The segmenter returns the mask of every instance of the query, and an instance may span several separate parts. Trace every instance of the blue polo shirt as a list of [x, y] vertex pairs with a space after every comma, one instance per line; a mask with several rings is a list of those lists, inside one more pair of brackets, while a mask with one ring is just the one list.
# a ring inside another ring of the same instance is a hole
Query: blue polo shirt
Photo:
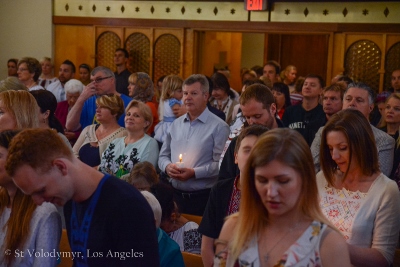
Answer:
[[[98, 124], [98, 123], [95, 116], [96, 112], [96, 100], [98, 96], [93, 96], [91, 97], [85, 101], [82, 111], [80, 119], [80, 122], [82, 129], [92, 124]], [[125, 109], [128, 105], [133, 99], [123, 94], [120, 95], [124, 103], [124, 107]], [[118, 123], [121, 127], [125, 127], [124, 122], [125, 114], [126, 113], [122, 114], [118, 121]]]

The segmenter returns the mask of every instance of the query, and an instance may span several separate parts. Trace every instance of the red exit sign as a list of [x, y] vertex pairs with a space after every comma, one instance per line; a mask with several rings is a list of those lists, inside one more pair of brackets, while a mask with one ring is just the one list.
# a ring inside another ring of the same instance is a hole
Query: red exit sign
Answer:
[[244, 1], [245, 7], [245, 9], [249, 11], [260, 10], [266, 10], [267, 8], [267, 0], [246, 0]]

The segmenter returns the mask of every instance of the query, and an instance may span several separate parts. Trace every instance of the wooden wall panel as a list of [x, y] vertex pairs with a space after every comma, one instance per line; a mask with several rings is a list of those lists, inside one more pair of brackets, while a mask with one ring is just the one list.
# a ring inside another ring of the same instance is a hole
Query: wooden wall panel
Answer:
[[[203, 35], [204, 40], [201, 41], [201, 54], [199, 60], [199, 67], [198, 72], [210, 76], [211, 76], [214, 70], [214, 66], [223, 63], [228, 66], [231, 74], [231, 77], [229, 81], [232, 88], [239, 91], [241, 90], [240, 68], [241, 58], [241, 39], [242, 35], [241, 33], [223, 32], [205, 32]], [[220, 62], [221, 58], [219, 57], [227, 55], [224, 62]]]
[[197, 40], [197, 36], [192, 29], [185, 29], [184, 49], [183, 66], [182, 74], [182, 78], [185, 79], [189, 76], [195, 72], [194, 62], [197, 62], [199, 57], [197, 47], [198, 43]]
[[58, 72], [59, 67], [64, 60], [68, 59], [72, 61], [75, 65], [77, 69], [77, 73], [75, 74], [75, 78], [79, 79], [79, 73], [78, 66], [83, 63], [87, 63], [92, 67], [94, 67], [95, 61], [95, 31], [94, 27], [90, 26], [77, 26], [59, 25], [55, 25], [55, 44], [54, 73], [57, 78]]
[[293, 34], [269, 34], [268, 39], [267, 60], [274, 60], [279, 61], [283, 70], [288, 65], [293, 65], [297, 67], [298, 76], [305, 76], [312, 73], [317, 74], [326, 79], [327, 75], [328, 52], [329, 46], [329, 34], [305, 34], [301, 35]]
[[[344, 71], [344, 58], [348, 47], [357, 40], [366, 39], [373, 41], [381, 48], [383, 56], [392, 45], [400, 41], [400, 29], [397, 24], [363, 24], [317, 23], [276, 23], [237, 22], [177, 21], [155, 20], [111, 19], [52, 17], [55, 24], [55, 75], [57, 76], [59, 65], [66, 59], [72, 60], [76, 66], [82, 63], [95, 64], [95, 38], [104, 30], [111, 30], [121, 36], [123, 41], [133, 32], [138, 31], [150, 36], [151, 44], [161, 34], [170, 32], [182, 40], [182, 78], [186, 78], [193, 73], [202, 73], [212, 76], [214, 64], [218, 64], [220, 52], [226, 51], [226, 60], [231, 71], [231, 87], [240, 90], [241, 32], [256, 32], [265, 33], [265, 54], [261, 55], [265, 61], [273, 59], [281, 63], [282, 68], [289, 64], [295, 65], [298, 69], [298, 74], [304, 76], [311, 72], [319, 74], [328, 80], [326, 84], [330, 84], [330, 78]], [[384, 71], [384, 63], [380, 71], [382, 80]], [[237, 32], [227, 32], [233, 28]], [[373, 27], [374, 33], [369, 32]], [[153, 60], [152, 54], [149, 60]], [[136, 24], [132, 22], [141, 22]]]
[[264, 66], [266, 62], [270, 60], [274, 60], [278, 62], [280, 62], [281, 50], [281, 34], [266, 34], [265, 37], [268, 42], [268, 44], [266, 41], [265, 52], [266, 57], [264, 61]]
[[[344, 55], [346, 50], [345, 47], [345, 34], [339, 33], [341, 34], [334, 34], [333, 39], [334, 37], [333, 44], [333, 57], [331, 73], [330, 73], [332, 78], [339, 74], [343, 74], [344, 70]], [[330, 83], [330, 81], [327, 81], [328, 86]]]
[[387, 34], [386, 48], [385, 50], [386, 52], [395, 44], [399, 42], [400, 42], [400, 35], [395, 35]]
[[231, 76], [229, 81], [232, 88], [239, 92], [241, 92], [242, 87], [241, 76], [240, 77], [241, 64], [242, 38], [242, 34], [240, 33], [233, 33], [232, 36], [230, 46], [230, 53], [228, 53], [228, 62], [230, 62], [230, 68]]

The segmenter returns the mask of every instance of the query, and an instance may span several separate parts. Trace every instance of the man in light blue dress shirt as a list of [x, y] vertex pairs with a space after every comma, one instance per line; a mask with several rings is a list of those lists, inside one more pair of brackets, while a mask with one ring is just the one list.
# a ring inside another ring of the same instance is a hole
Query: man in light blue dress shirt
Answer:
[[208, 110], [207, 105], [209, 84], [205, 76], [198, 74], [193, 74], [183, 82], [183, 102], [188, 112], [173, 122], [161, 149], [159, 159], [159, 166], [161, 170], [167, 174], [174, 189], [176, 200], [181, 212], [202, 216], [208, 200], [210, 189], [218, 179], [218, 172], [219, 158], [229, 134], [229, 126], [223, 121]]

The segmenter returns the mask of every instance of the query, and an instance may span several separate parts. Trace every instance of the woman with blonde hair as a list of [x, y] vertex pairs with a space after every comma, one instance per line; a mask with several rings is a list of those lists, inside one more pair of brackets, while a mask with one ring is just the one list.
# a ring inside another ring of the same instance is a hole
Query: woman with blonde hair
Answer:
[[118, 120], [124, 112], [124, 103], [120, 96], [115, 94], [113, 95], [104, 95], [96, 99], [96, 115], [97, 121], [101, 124], [93, 124], [88, 126], [83, 129], [78, 139], [73, 147], [74, 154], [83, 162], [90, 166], [95, 167], [100, 165], [102, 154], [107, 147], [114, 139], [126, 136], [127, 132], [124, 127], [119, 127]]
[[6, 91], [9, 90], [22, 90], [27, 91], [27, 90], [26, 86], [22, 83], [20, 82], [18, 78], [13, 76], [10, 76], [5, 79], [1, 81], [0, 82], [0, 92]]
[[45, 89], [47, 89], [48, 85], [58, 80], [58, 78], [54, 77], [53, 72], [53, 64], [51, 58], [47, 57], [43, 57], [40, 61], [42, 73], [40, 76], [37, 83]]
[[400, 93], [391, 93], [385, 100], [383, 109], [382, 114], [382, 122], [378, 128], [387, 133], [397, 140], [398, 136], [399, 136], [400, 118]]
[[242, 266], [350, 266], [349, 255], [343, 237], [331, 227], [319, 208], [318, 194], [312, 157], [308, 145], [298, 132], [285, 128], [277, 128], [269, 131], [260, 137], [251, 151], [244, 171], [241, 196], [240, 211], [229, 218], [224, 225], [220, 237], [217, 241], [215, 264], [216, 267], [227, 257], [227, 266], [233, 266], [237, 263]]
[[35, 99], [28, 91], [21, 91], [8, 90], [0, 93], [0, 132], [6, 130], [29, 128], [35, 128], [39, 127], [39, 121], [37, 115], [39, 112], [39, 108]]
[[324, 214], [342, 233], [346, 239], [351, 261], [354, 266], [391, 266], [398, 240], [400, 225], [400, 194], [395, 182], [386, 177], [380, 170], [379, 166], [377, 149], [373, 132], [367, 119], [360, 111], [352, 109], [345, 109], [333, 115], [325, 126], [321, 136], [320, 159], [322, 171], [317, 174], [317, 182], [320, 198], [320, 205]]
[[42, 89], [44, 89], [43, 87], [38, 84], [38, 80], [42, 72], [42, 69], [40, 64], [38, 60], [34, 58], [29, 57], [25, 57], [18, 61], [18, 71], [17, 69], [18, 78], [28, 89], [30, 91]]
[[282, 82], [286, 84], [289, 88], [291, 93], [294, 92], [294, 86], [296, 79], [297, 72], [297, 68], [293, 65], [288, 65], [281, 73], [281, 78]]
[[[40, 125], [38, 118], [39, 108], [34, 97], [28, 91], [5, 91], [0, 94], [0, 241], [0, 246], [3, 252], [11, 251], [8, 253], [0, 253], [0, 266], [57, 266], [57, 257], [35, 257], [27, 252], [38, 251], [41, 249], [45, 252], [57, 251], [61, 235], [61, 220], [56, 208], [52, 203], [44, 203], [39, 206], [35, 204], [30, 196], [25, 195], [16, 187], [11, 178], [5, 171], [5, 164], [8, 153], [8, 147], [11, 140], [18, 132], [14, 129], [36, 128]], [[19, 256], [22, 252], [24, 257]], [[15, 253], [20, 250], [19, 254]]]
[[133, 99], [126, 108], [125, 111], [125, 126], [127, 133], [126, 137], [117, 138], [113, 140], [102, 154], [101, 163], [99, 167], [99, 171], [108, 173], [120, 178], [124, 175], [130, 173], [130, 172], [137, 162], [149, 161], [155, 168], [157, 166], [159, 150], [157, 141], [148, 135], [146, 133], [152, 124], [153, 117], [150, 108], [144, 103]]
[[180, 115], [180, 111], [182, 104], [183, 93], [182, 88], [183, 80], [179, 76], [175, 75], [169, 75], [164, 78], [162, 85], [162, 90], [159, 107], [159, 117], [161, 121], [156, 125], [154, 138], [158, 141], [162, 143], [164, 142], [167, 134], [173, 121]]

